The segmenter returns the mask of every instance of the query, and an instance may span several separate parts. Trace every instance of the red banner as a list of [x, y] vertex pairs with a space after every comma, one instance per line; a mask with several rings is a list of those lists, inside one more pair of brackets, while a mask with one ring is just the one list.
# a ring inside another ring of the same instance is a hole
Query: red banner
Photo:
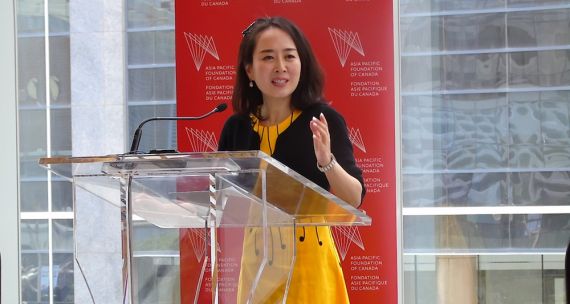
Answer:
[[[230, 103], [236, 71], [237, 54], [243, 31], [256, 18], [266, 16], [282, 16], [290, 19], [300, 27], [309, 39], [326, 76], [326, 97], [346, 119], [357, 162], [363, 171], [367, 193], [362, 207], [373, 220], [371, 227], [335, 227], [333, 233], [341, 258], [350, 299], [354, 303], [397, 303], [397, 258], [395, 132], [393, 1], [368, 0], [190, 0], [176, 2], [176, 54], [177, 104], [179, 116], [195, 116], [209, 111], [222, 102]], [[202, 121], [182, 122], [178, 124], [178, 147], [180, 151], [216, 151], [217, 140], [224, 122], [232, 111], [227, 111]], [[181, 271], [191, 271], [194, 267], [185, 258], [191, 246], [187, 237], [181, 241]], [[184, 293], [186, 281], [183, 272], [181, 285], [183, 304], [190, 301]], [[230, 293], [237, 282], [236, 275], [224, 285]], [[229, 264], [240, 263], [238, 257]]]

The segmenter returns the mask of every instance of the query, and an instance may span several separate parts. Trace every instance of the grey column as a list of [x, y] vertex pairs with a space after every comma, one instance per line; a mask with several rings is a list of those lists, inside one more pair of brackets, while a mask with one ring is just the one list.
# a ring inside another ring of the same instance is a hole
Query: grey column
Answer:
[[[71, 0], [69, 5], [70, 31], [72, 134], [72, 147], [74, 156], [101, 155], [123, 153], [126, 146], [125, 59], [124, 1], [108, 0], [80, 1]], [[122, 295], [120, 209], [84, 191], [76, 190], [76, 232], [77, 256], [86, 275], [90, 282], [90, 287], [95, 296], [95, 303], [121, 303]], [[75, 303], [91, 303], [90, 296], [80, 272], [76, 264], [75, 273]]]
[[0, 89], [2, 108], [0, 112], [0, 136], [2, 144], [0, 151], [0, 189], [2, 193], [0, 219], [0, 243], [1, 265], [0, 303], [20, 303], [19, 248], [18, 234], [19, 235], [18, 186], [18, 165], [17, 126], [16, 82], [15, 35], [15, 26], [14, 1], [0, 1], [0, 40], [3, 44], [0, 48], [0, 65], [2, 69], [0, 76]]

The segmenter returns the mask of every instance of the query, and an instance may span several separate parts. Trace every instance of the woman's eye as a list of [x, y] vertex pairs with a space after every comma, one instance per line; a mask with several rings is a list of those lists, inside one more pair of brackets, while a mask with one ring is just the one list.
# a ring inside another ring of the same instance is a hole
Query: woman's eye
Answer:
[[262, 57], [262, 60], [272, 60], [273, 58], [273, 56], [271, 56], [267, 55], [267, 56]]

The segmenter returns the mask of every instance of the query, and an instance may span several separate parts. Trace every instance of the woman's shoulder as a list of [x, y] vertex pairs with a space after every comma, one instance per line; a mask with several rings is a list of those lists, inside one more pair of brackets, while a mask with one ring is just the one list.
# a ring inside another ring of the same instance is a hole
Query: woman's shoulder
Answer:
[[227, 127], [239, 125], [247, 123], [247, 124], [251, 124], [251, 120], [249, 116], [239, 113], [234, 113], [226, 119], [225, 126]]
[[302, 112], [311, 117], [318, 117], [322, 112], [328, 120], [333, 120], [338, 121], [336, 120], [344, 121], [342, 114], [335, 109], [330, 103], [320, 102], [322, 103], [316, 103], [309, 106]]

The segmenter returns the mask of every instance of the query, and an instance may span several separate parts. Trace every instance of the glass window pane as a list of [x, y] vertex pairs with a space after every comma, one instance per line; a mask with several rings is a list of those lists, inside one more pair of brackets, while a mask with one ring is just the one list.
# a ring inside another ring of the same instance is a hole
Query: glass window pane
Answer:
[[17, 30], [19, 34], [42, 33], [44, 32], [44, 0], [28, 0], [24, 1], [18, 1], [18, 5], [16, 5], [17, 13]]
[[[543, 206], [567, 206], [570, 199], [570, 174], [566, 168], [570, 167], [570, 94], [566, 89], [570, 84], [570, 9], [566, 0], [508, 0], [486, 1], [426, 0], [401, 0], [400, 4], [401, 88], [402, 195], [404, 211], [403, 224], [404, 262], [404, 299], [406, 304], [437, 303], [445, 291], [460, 288], [480, 303], [557, 303], [565, 300], [563, 253], [570, 234], [569, 216], [565, 214], [534, 213], [519, 214], [521, 207], [539, 209]], [[502, 207], [500, 212], [490, 208], [474, 209], [469, 207]], [[446, 299], [452, 302], [464, 302], [464, 298]], [[464, 214], [458, 210], [470, 211], [476, 214]], [[512, 213], [502, 208], [515, 208]], [[553, 263], [544, 262], [552, 256]], [[459, 276], [473, 279], [457, 280]], [[454, 210], [448, 207], [468, 207]]]
[[52, 175], [52, 207], [53, 211], [60, 212], [65, 211], [69, 212], [73, 211], [73, 194], [72, 183], [68, 181], [63, 180], [59, 180], [58, 176]]
[[483, 14], [450, 16], [444, 17], [444, 30], [443, 37], [445, 37], [445, 50], [467, 50], [488, 49], [501, 48], [505, 47], [505, 15], [502, 13], [497, 13], [493, 14]]
[[133, 32], [128, 33], [128, 64], [174, 64], [174, 31], [170, 30], [165, 31], [155, 31]]
[[21, 247], [23, 252], [33, 252], [46, 251], [47, 253], [48, 247], [48, 220], [21, 220]]
[[61, 156], [66, 155], [71, 155], [72, 146], [71, 139], [71, 111], [68, 107], [67, 109], [51, 109], [51, 128], [50, 132], [51, 138], [51, 147], [52, 155], [57, 155]]
[[45, 48], [45, 41], [43, 37], [18, 37], [18, 100], [20, 107], [25, 106], [33, 106], [31, 107], [45, 106]]
[[506, 0], [507, 2], [507, 6], [510, 7], [518, 8], [523, 7], [535, 7], [546, 6], [561, 5], [568, 4], [567, 0]]
[[155, 63], [175, 63], [175, 34], [173, 30], [166, 31], [155, 31]]
[[567, 29], [570, 28], [570, 9], [560, 9], [556, 10], [531, 11], [519, 12], [512, 12], [507, 15], [508, 29], [508, 43], [509, 47], [528, 47], [551, 46], [566, 45], [570, 44], [570, 31]]
[[53, 257], [54, 287], [53, 293], [54, 295], [53, 300], [54, 304], [69, 304], [74, 303], [74, 264], [73, 253], [54, 253]]
[[173, 26], [174, 22], [174, 0], [162, 0], [158, 1], [152, 0], [127, 0], [127, 27], [130, 28], [145, 27], [168, 26]]
[[49, 38], [50, 48], [50, 101], [52, 105], [69, 105], [71, 97], [70, 84], [70, 55], [69, 36], [53, 36]]
[[69, 0], [49, 0], [49, 25], [50, 33], [69, 32]]
[[21, 212], [42, 212], [48, 211], [48, 202], [47, 187], [48, 189], [47, 181], [20, 181], [20, 206]]
[[472, 1], [444, 0], [400, 0], [400, 9], [402, 13], [419, 13], [461, 10], [471, 10], [501, 8], [505, 7], [505, 0]]
[[154, 59], [155, 33], [151, 31], [145, 31], [143, 32], [133, 32], [127, 33], [128, 45], [128, 55], [127, 57], [129, 65], [136, 64], [150, 64], [154, 63]]
[[36, 156], [41, 156], [46, 154], [46, 123], [46, 114], [45, 109], [23, 109], [19, 111], [19, 123], [20, 153], [24, 153]]
[[153, 69], [148, 68], [146, 69], [130, 69], [128, 72], [128, 84], [129, 88], [128, 93], [128, 101], [149, 101], [153, 100], [154, 94], [153, 90], [154, 86], [154, 73]]
[[53, 231], [53, 244], [52, 244], [54, 252], [73, 253], [73, 220], [68, 219], [58, 220], [53, 220], [52, 233]]
[[[147, 152], [153, 149], [176, 149], [177, 145], [176, 133], [176, 122], [172, 121], [155, 121], [144, 126], [140, 143], [139, 150]], [[141, 122], [149, 118], [161, 116], [163, 117], [176, 116], [176, 105], [136, 106], [129, 106], [129, 134], [132, 134], [128, 142], [132, 142], [132, 135]]]
[[439, 51], [444, 49], [443, 22], [443, 18], [439, 17], [425, 17], [410, 17], [402, 18], [400, 23], [401, 29], [401, 43], [403, 52], [416, 52]]
[[73, 291], [74, 287], [74, 270], [73, 247], [73, 220], [69, 219], [70, 220], [53, 220], [52, 233], [53, 231], [53, 265], [54, 303], [73, 303], [74, 299], [74, 295]]
[[435, 215], [408, 216], [404, 217], [404, 251], [410, 253], [494, 253], [501, 252], [505, 253], [528, 252], [549, 252], [566, 244], [560, 243], [560, 239], [566, 239], [570, 232], [570, 228], [566, 226], [570, 218], [568, 214], [472, 214], [468, 215]]
[[[424, 91], [438, 91], [442, 89], [443, 71], [442, 72], [443, 62], [443, 56], [435, 56], [431, 57], [427, 56], [413, 56], [409, 57], [401, 57], [401, 88], [403, 92]], [[423, 68], [418, 69], [419, 65]]]
[[48, 253], [30, 253], [22, 250], [21, 257], [21, 293], [23, 303], [49, 303], [49, 267]]
[[545, 87], [570, 86], [570, 50], [554, 50], [552, 51], [544, 51], [536, 52], [532, 51], [526, 52], [513, 52], [509, 54], [509, 72], [510, 76], [509, 81], [509, 85], [513, 87]]
[[146, 222], [138, 222], [134, 225], [133, 234], [134, 232], [133, 241], [133, 250], [138, 253], [151, 252], [162, 252], [166, 254], [169, 254], [173, 252], [178, 252], [179, 248], [179, 235], [180, 233], [178, 229], [163, 229]]
[[445, 56], [444, 70], [445, 74], [445, 89], [450, 90], [492, 89], [503, 88], [506, 84], [507, 79], [506, 74], [505, 54], [499, 53], [484, 53], [473, 55], [451, 55]]
[[20, 153], [20, 169], [19, 173], [21, 178], [34, 178], [47, 179], [47, 173], [46, 169], [38, 165], [39, 160], [40, 156], [28, 155]]
[[128, 101], [152, 101], [175, 100], [175, 73], [174, 68], [144, 68], [142, 69], [131, 69], [128, 71], [129, 89]]

